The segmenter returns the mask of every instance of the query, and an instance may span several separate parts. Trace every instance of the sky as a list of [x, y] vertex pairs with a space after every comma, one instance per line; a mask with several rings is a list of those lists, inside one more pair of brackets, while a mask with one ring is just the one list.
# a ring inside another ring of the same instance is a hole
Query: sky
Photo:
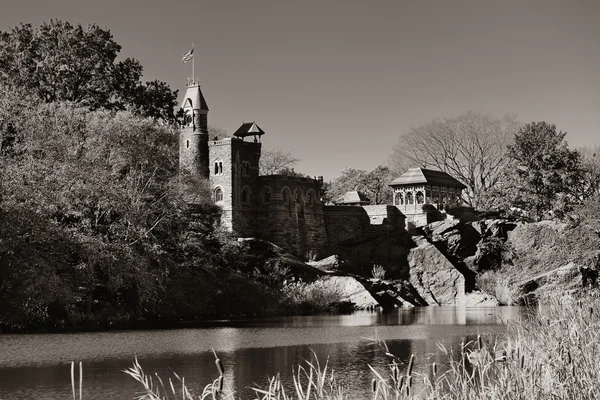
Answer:
[[123, 0], [0, 0], [0, 31], [24, 22], [37, 25], [52, 18], [84, 24], [95, 23], [110, 30], [122, 48], [120, 58], [133, 57], [144, 65], [144, 80], [164, 80], [182, 96], [193, 65], [180, 62], [183, 55], [195, 45], [195, 71], [210, 109], [209, 123], [232, 133], [244, 122], [254, 121], [267, 133], [262, 137], [265, 148], [289, 150], [300, 160], [295, 169], [312, 176], [321, 175], [330, 180], [347, 167], [369, 170], [386, 163], [402, 134], [435, 118], [455, 117], [472, 109], [498, 118], [511, 113], [523, 122], [544, 120], [567, 132], [566, 139], [572, 147], [600, 145], [600, 1], [507, 0], [495, 1], [311, 0], [292, 1], [232, 0], [205, 1]]

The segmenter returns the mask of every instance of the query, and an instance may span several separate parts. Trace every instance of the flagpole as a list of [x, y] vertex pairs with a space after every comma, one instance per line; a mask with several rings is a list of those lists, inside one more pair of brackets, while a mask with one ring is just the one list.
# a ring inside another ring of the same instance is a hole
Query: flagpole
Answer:
[[[194, 78], [195, 72], [194, 54], [192, 54], [192, 84], [195, 84]], [[194, 51], [194, 42], [192, 48]]]

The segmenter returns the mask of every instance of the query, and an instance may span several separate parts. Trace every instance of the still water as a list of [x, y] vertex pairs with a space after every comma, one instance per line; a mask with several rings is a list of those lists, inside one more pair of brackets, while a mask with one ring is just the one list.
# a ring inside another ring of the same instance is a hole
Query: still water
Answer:
[[413, 352], [417, 355], [417, 373], [427, 362], [443, 362], [437, 343], [458, 348], [461, 342], [472, 340], [478, 333], [492, 337], [506, 331], [506, 324], [519, 318], [523, 309], [513, 307], [479, 308], [429, 307], [383, 313], [373, 312], [359, 312], [349, 315], [336, 315], [275, 318], [246, 321], [217, 321], [213, 327], [170, 330], [101, 332], [97, 333], [0, 335], [0, 399], [71, 399], [70, 361], [83, 362], [83, 400], [133, 399], [140, 389], [139, 384], [121, 371], [131, 365], [136, 355], [146, 374], [156, 372], [163, 378], [173, 377], [172, 371], [184, 377], [189, 386], [199, 391], [218, 376], [211, 347], [217, 352], [225, 368], [225, 381], [241, 399], [257, 398], [249, 387], [265, 387], [268, 377], [280, 373], [286, 380], [291, 377], [292, 368], [315, 352], [322, 363], [328, 359], [338, 378], [349, 385], [353, 398], [368, 398], [372, 376], [367, 364], [384, 372], [390, 360], [382, 349], [369, 339], [376, 337], [386, 342], [391, 352], [406, 362]]

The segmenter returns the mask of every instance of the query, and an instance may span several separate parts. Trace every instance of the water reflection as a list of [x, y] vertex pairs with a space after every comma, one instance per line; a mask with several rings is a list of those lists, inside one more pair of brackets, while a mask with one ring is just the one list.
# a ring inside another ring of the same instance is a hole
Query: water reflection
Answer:
[[236, 321], [227, 326], [199, 329], [34, 335], [0, 335], [0, 399], [45, 399], [70, 398], [70, 360], [84, 361], [84, 396], [86, 400], [113, 398], [132, 398], [140, 387], [121, 371], [130, 366], [136, 354], [146, 372], [155, 372], [166, 377], [173, 371], [186, 377], [186, 382], [193, 382], [199, 391], [217, 375], [211, 348], [217, 350], [227, 372], [226, 382], [235, 388], [242, 398], [254, 397], [248, 386], [265, 386], [267, 377], [279, 373], [285, 378], [291, 378], [291, 369], [304, 359], [310, 359], [313, 350], [324, 364], [329, 356], [329, 364], [343, 382], [348, 382], [357, 399], [367, 394], [372, 376], [366, 364], [385, 371], [390, 360], [378, 346], [366, 338], [375, 337], [385, 340], [391, 352], [406, 362], [412, 353], [418, 354], [417, 372], [427, 362], [443, 362], [437, 343], [457, 349], [461, 342], [473, 340], [477, 334], [495, 334], [505, 331], [504, 324], [519, 317], [520, 308], [463, 309], [448, 307], [432, 307], [381, 313], [360, 312], [352, 315], [299, 317], [249, 321]]

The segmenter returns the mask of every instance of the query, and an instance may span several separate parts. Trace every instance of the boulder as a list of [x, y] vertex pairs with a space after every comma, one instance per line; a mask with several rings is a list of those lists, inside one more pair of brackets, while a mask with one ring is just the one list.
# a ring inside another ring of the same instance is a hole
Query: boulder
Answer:
[[311, 261], [307, 262], [307, 264], [323, 272], [327, 273], [331, 273], [340, 271], [342, 266], [345, 262], [337, 255], [331, 255], [331, 256], [315, 261]]
[[431, 244], [422, 236], [416, 236], [413, 239], [418, 246], [410, 250], [409, 255], [410, 276], [409, 279], [410, 284], [415, 288], [419, 295], [428, 305], [448, 305], [455, 304], [457, 297], [464, 295], [465, 291], [465, 278], [444, 255], [435, 246]]
[[423, 299], [420, 296], [414, 287], [408, 282], [404, 280], [383, 281], [372, 279], [364, 281], [365, 286], [378, 302], [384, 310], [388, 310], [396, 308], [401, 308], [420, 306], [426, 306], [427, 302]]
[[581, 266], [572, 262], [563, 266], [527, 279], [520, 282], [515, 285], [518, 291], [522, 303], [535, 303], [540, 297], [570, 294], [575, 294], [576, 292], [585, 288], [598, 286], [598, 270], [592, 268]]
[[353, 304], [354, 309], [368, 309], [378, 307], [379, 304], [363, 284], [359, 282], [356, 278], [349, 276], [324, 276], [311, 284], [317, 287], [320, 287], [328, 291], [336, 292], [339, 296], [341, 302], [349, 302]]
[[508, 232], [512, 231], [517, 225], [516, 223], [508, 220], [502, 219], [488, 219], [486, 220], [475, 221], [467, 223], [467, 224], [477, 231], [482, 238], [495, 238], [499, 239], [506, 240], [508, 236]]
[[534, 223], [518, 223], [507, 235], [507, 242], [513, 247], [516, 252], [529, 252], [543, 248], [550, 248], [560, 243], [561, 235], [567, 227], [567, 224], [554, 221], [541, 221]]
[[472, 291], [474, 292], [467, 293], [462, 296], [459, 296], [456, 301], [456, 306], [473, 307], [495, 307], [500, 305], [499, 301], [495, 297], [490, 294], [479, 291]]
[[477, 245], [481, 238], [480, 233], [471, 225], [465, 224], [458, 220], [446, 220], [429, 224], [423, 228], [423, 233], [428, 237], [430, 241], [443, 251], [448, 256], [458, 260], [474, 255], [476, 253]]

